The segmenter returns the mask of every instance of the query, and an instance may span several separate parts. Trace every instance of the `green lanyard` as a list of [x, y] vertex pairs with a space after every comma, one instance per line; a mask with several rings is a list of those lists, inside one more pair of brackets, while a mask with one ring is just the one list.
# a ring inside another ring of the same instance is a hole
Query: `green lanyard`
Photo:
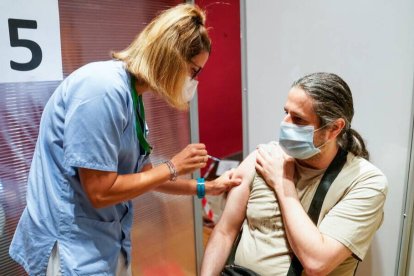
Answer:
[[[137, 96], [137, 92], [135, 86], [135, 77], [131, 75], [131, 88], [132, 86], [131, 92], [133, 100], [133, 106], [135, 114], [136, 124], [135, 124], [137, 136], [140, 144], [140, 148], [141, 146], [145, 152], [145, 154], [150, 154], [152, 149], [152, 148], [148, 142], [144, 133], [145, 123], [145, 114], [143, 102], [142, 97], [142, 95]], [[138, 104], [139, 106], [139, 112], [138, 109]]]

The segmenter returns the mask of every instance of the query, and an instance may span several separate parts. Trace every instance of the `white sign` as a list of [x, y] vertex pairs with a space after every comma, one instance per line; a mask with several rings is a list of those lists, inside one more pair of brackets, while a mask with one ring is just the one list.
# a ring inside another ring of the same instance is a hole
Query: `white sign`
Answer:
[[27, 0], [0, 0], [0, 83], [11, 82], [45, 81], [62, 80], [63, 76], [62, 69], [58, 0], [39, 0], [35, 1]]
[[217, 168], [216, 175], [220, 176], [221, 175], [228, 170], [235, 168], [239, 165], [240, 162], [235, 160], [224, 160], [222, 159], [219, 163]]

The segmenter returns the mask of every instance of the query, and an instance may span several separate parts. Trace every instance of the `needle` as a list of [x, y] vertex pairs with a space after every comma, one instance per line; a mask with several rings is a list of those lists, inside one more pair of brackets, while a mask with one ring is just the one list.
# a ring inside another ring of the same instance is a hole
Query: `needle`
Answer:
[[218, 158], [210, 155], [206, 155], [209, 156], [207, 157], [215, 161], [219, 162], [222, 161]]

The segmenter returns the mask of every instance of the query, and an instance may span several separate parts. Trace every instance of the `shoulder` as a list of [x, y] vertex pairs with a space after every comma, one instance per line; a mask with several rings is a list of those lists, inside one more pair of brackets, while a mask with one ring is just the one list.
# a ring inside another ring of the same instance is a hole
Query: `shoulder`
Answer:
[[75, 75], [78, 77], [94, 77], [92, 76], [101, 77], [106, 77], [113, 78], [117, 74], [127, 72], [123, 64], [123, 62], [115, 60], [108, 60], [104, 61], [97, 61], [86, 64], [82, 66], [73, 72], [70, 76]]
[[275, 141], [271, 141], [265, 144], [260, 144], [256, 147], [258, 148], [260, 147], [262, 149], [268, 152], [269, 153], [273, 150], [280, 148], [279, 145], [279, 143]]
[[[85, 65], [81, 67], [72, 73], [68, 78], [68, 84], [74, 86], [79, 87], [96, 88], [98, 92], [102, 92], [122, 90], [128, 89], [130, 84], [130, 78], [128, 73], [124, 67], [122, 62], [111, 60], [103, 61], [93, 62]], [[89, 93], [94, 93], [94, 91], [90, 91]]]
[[100, 61], [87, 64], [74, 71], [67, 79], [67, 84], [68, 90], [75, 98], [92, 98], [97, 96], [101, 96], [105, 94], [112, 94], [110, 93], [121, 95], [125, 97], [127, 92], [129, 92], [130, 80], [129, 74], [124, 67], [122, 62], [113, 60], [109, 60], [107, 61]]
[[95, 118], [101, 116], [118, 116], [116, 117], [125, 121], [131, 111], [130, 78], [128, 73], [123, 66], [122, 62], [111, 60], [90, 63], [81, 67], [72, 73], [61, 85], [60, 93], [66, 109], [66, 119], [70, 121], [76, 110], [79, 116], [86, 114], [96, 114]]
[[362, 186], [365, 188], [376, 190], [386, 195], [388, 190], [388, 181], [386, 177], [380, 169], [366, 159], [356, 156], [351, 153], [348, 153], [347, 160], [346, 164], [341, 172], [342, 176], [348, 179], [355, 186]]

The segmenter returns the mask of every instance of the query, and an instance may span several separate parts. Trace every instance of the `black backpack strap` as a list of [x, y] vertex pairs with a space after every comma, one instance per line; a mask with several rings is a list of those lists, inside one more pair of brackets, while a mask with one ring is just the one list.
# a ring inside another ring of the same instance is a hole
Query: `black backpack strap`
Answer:
[[309, 216], [316, 226], [324, 199], [331, 185], [334, 181], [342, 169], [346, 161], [347, 152], [340, 147], [334, 159], [328, 167], [322, 178], [314, 196], [308, 211]]
[[[345, 163], [348, 152], [340, 148], [339, 149], [334, 159], [328, 167], [322, 178], [314, 196], [308, 211], [309, 216], [316, 226], [317, 224], [322, 205], [325, 197], [331, 185], [339, 173], [342, 169]], [[296, 255], [294, 255], [288, 272], [287, 276], [296, 276], [301, 275], [303, 268], [301, 264]]]

